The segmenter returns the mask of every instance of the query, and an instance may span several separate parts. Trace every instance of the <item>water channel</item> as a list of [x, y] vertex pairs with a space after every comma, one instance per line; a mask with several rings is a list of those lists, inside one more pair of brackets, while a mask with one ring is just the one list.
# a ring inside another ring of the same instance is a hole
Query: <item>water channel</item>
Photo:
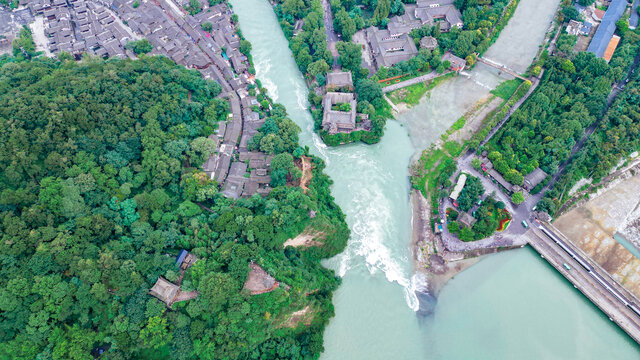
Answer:
[[[411, 157], [439, 136], [462, 114], [502, 80], [493, 69], [478, 66], [474, 71], [442, 84], [432, 91], [431, 97], [387, 125], [385, 136], [379, 144], [369, 146], [358, 144], [328, 149], [313, 132], [313, 123], [307, 108], [307, 89], [267, 0], [231, 0], [244, 34], [252, 44], [257, 75], [274, 100], [285, 105], [291, 118], [302, 128], [301, 141], [327, 162], [327, 172], [334, 181], [332, 193], [347, 216], [352, 235], [346, 250], [326, 263], [342, 277], [343, 283], [334, 296], [336, 314], [326, 330], [324, 359], [494, 359], [591, 358], [624, 359], [637, 358], [640, 353], [634, 342], [613, 324], [530, 249], [522, 249], [489, 257], [456, 277], [442, 290], [434, 315], [420, 319], [415, 313], [416, 301], [412, 291], [416, 285], [412, 279], [413, 265], [409, 248], [411, 215], [407, 170]], [[487, 52], [486, 56], [522, 72], [534, 55], [559, 0], [522, 0], [513, 20], [496, 44]]]

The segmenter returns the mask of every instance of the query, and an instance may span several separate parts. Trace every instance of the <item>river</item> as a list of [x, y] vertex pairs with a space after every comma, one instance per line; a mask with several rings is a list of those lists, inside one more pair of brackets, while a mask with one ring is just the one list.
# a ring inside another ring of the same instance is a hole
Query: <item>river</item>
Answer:
[[[332, 193], [345, 213], [352, 234], [345, 252], [325, 262], [344, 280], [334, 297], [336, 313], [325, 332], [325, 352], [320, 359], [495, 359], [588, 358], [627, 359], [639, 356], [636, 345], [531, 250], [523, 249], [488, 257], [455, 278], [442, 290], [434, 315], [420, 319], [414, 311], [417, 305], [413, 291], [417, 285], [412, 279], [413, 267], [409, 245], [411, 237], [408, 168], [411, 158], [441, 134], [462, 114], [502, 80], [494, 70], [481, 66], [434, 89], [430, 97], [395, 121], [389, 121], [381, 143], [370, 146], [357, 144], [328, 149], [313, 131], [313, 121], [307, 109], [307, 90], [268, 1], [262, 0], [231, 0], [243, 33], [253, 46], [253, 54], [257, 75], [274, 100], [285, 105], [291, 118], [302, 128], [301, 142], [327, 162], [326, 172], [333, 180]], [[514, 17], [518, 25], [506, 27], [500, 40], [487, 52], [486, 56], [522, 72], [535, 53], [559, 0], [522, 0]], [[501, 41], [503, 37], [519, 44], [513, 47]]]

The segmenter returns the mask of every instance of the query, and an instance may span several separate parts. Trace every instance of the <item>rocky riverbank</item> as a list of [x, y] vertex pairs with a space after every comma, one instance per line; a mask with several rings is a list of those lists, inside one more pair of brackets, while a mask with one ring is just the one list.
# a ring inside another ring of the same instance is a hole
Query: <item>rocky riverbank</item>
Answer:
[[411, 193], [412, 223], [412, 241], [411, 245], [416, 274], [417, 277], [425, 280], [426, 286], [416, 289], [416, 294], [420, 302], [419, 313], [427, 315], [432, 312], [438, 295], [443, 286], [452, 278], [480, 260], [478, 256], [465, 258], [465, 254], [448, 251], [431, 230], [430, 217], [430, 207], [428, 202], [419, 191], [414, 189]]

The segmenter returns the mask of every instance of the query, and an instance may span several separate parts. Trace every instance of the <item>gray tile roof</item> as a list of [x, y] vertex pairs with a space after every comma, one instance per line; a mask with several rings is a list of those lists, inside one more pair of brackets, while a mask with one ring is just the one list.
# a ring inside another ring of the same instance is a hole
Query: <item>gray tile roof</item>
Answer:
[[598, 57], [603, 57], [606, 49], [616, 29], [616, 23], [620, 18], [624, 12], [627, 6], [627, 0], [612, 0], [592, 40], [587, 49], [587, 51], [594, 53]]

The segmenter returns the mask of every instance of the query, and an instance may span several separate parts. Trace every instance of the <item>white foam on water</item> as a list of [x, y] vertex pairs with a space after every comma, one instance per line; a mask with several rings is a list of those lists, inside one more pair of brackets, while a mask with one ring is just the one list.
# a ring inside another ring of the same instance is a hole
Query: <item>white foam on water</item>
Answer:
[[460, 74], [472, 81], [476, 84], [484, 88], [489, 90], [493, 90], [494, 88], [476, 79], [476, 77], [472, 74], [465, 71], [461, 71]]
[[305, 110], [309, 108], [309, 105], [307, 96], [308, 92], [307, 91], [305, 86], [304, 88], [304, 83], [299, 82], [295, 82], [295, 90], [297, 99], [298, 107], [301, 110]]
[[268, 74], [271, 68], [272, 64], [267, 56], [259, 56], [260, 60], [255, 63], [256, 74], [256, 78], [260, 80], [263, 87], [267, 89], [268, 94], [272, 99], [277, 104], [279, 96], [278, 87], [270, 77]]
[[[364, 266], [371, 275], [382, 272], [387, 281], [396, 283], [403, 287], [406, 302], [409, 307], [415, 311], [418, 307], [418, 300], [415, 294], [416, 285], [410, 277], [411, 268], [407, 265], [411, 261], [407, 255], [402, 253], [402, 247], [398, 249], [400, 253], [393, 251], [391, 243], [397, 240], [398, 231], [393, 212], [392, 200], [385, 196], [384, 188], [392, 187], [395, 179], [383, 169], [379, 169], [375, 161], [368, 160], [363, 150], [352, 148], [347, 151], [331, 149], [329, 154], [348, 159], [348, 163], [352, 164], [351, 168], [362, 180], [353, 179], [348, 187], [352, 199], [350, 206], [345, 208], [351, 227], [351, 237], [347, 246], [343, 253], [337, 256], [337, 275], [343, 277], [353, 266]], [[371, 182], [365, 179], [376, 179]]]
[[393, 217], [394, 200], [385, 197], [383, 189], [395, 186], [393, 177], [375, 161], [370, 160], [369, 147], [347, 147], [329, 148], [314, 131], [313, 119], [308, 111], [309, 106], [306, 85], [301, 75], [299, 79], [293, 78], [290, 86], [282, 82], [287, 80], [276, 77], [278, 64], [266, 54], [254, 56], [257, 77], [275, 102], [279, 102], [279, 86], [289, 92], [294, 91], [294, 101], [283, 99], [291, 116], [295, 116], [304, 133], [302, 137], [310, 136], [312, 145], [329, 167], [332, 161], [347, 164], [345, 171], [359, 172], [358, 177], [349, 179], [348, 188], [353, 195], [348, 214], [352, 234], [346, 249], [332, 260], [338, 276], [342, 277], [354, 266], [366, 268], [371, 275], [382, 272], [387, 281], [397, 283], [403, 287], [406, 303], [412, 309], [416, 309], [418, 302], [414, 293], [415, 287], [411, 278], [411, 267], [406, 265], [412, 260], [406, 259], [400, 246], [394, 246], [393, 242], [398, 241], [398, 229]]

